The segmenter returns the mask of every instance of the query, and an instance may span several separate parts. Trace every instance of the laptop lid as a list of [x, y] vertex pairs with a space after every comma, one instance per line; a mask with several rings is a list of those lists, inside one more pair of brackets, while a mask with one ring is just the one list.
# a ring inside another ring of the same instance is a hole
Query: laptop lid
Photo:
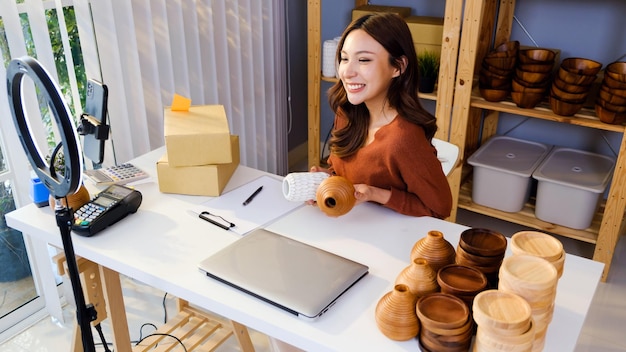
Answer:
[[210, 277], [243, 291], [296, 315], [311, 318], [319, 317], [348, 289], [368, 273], [369, 268], [362, 264], [261, 228], [257, 229], [201, 262], [198, 267]]

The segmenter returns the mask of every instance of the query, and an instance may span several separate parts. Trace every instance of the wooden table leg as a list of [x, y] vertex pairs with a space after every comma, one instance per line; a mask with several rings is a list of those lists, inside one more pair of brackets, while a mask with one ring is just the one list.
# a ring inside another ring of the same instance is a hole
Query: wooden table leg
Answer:
[[230, 320], [233, 330], [234, 335], [238, 342], [243, 352], [254, 352], [255, 350], [250, 337], [246, 326], [234, 321]]
[[120, 278], [118, 273], [103, 266], [99, 265], [104, 294], [108, 315], [110, 319], [113, 333], [113, 343], [115, 352], [131, 352], [131, 347], [130, 336], [124, 303], [121, 285]]

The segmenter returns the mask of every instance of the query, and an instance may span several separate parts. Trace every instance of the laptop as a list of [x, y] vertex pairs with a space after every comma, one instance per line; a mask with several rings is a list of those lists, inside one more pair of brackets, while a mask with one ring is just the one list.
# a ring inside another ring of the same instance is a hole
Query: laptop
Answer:
[[362, 264], [286, 237], [260, 227], [199, 263], [200, 270], [210, 277], [240, 290], [300, 317], [314, 319], [326, 312], [337, 300], [345, 292], [368, 273], [369, 268]]

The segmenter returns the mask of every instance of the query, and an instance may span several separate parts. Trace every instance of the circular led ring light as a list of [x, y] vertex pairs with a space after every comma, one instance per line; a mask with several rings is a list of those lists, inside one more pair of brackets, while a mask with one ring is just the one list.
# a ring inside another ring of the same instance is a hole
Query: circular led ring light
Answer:
[[[82, 176], [82, 158], [77, 134], [73, 119], [57, 85], [38, 61], [26, 56], [11, 60], [7, 69], [7, 87], [9, 102], [14, 122], [20, 141], [35, 172], [40, 179], [50, 191], [55, 198], [61, 198], [76, 192], [81, 184]], [[59, 130], [65, 162], [65, 170], [64, 175], [58, 175], [52, 166], [53, 160], [46, 162], [32, 137], [28, 121], [24, 112], [21, 95], [22, 91], [21, 85], [24, 75], [28, 75], [32, 80], [47, 102]]]

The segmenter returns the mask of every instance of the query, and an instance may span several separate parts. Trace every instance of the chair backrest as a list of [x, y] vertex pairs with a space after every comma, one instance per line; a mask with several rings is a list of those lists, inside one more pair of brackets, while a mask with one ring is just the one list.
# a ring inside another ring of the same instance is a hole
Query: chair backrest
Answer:
[[441, 140], [433, 137], [432, 142], [433, 146], [436, 148], [437, 152], [438, 158], [442, 164], [442, 168], [445, 175], [447, 176], [456, 165], [458, 161], [459, 157], [459, 148], [455, 145], [446, 141]]

